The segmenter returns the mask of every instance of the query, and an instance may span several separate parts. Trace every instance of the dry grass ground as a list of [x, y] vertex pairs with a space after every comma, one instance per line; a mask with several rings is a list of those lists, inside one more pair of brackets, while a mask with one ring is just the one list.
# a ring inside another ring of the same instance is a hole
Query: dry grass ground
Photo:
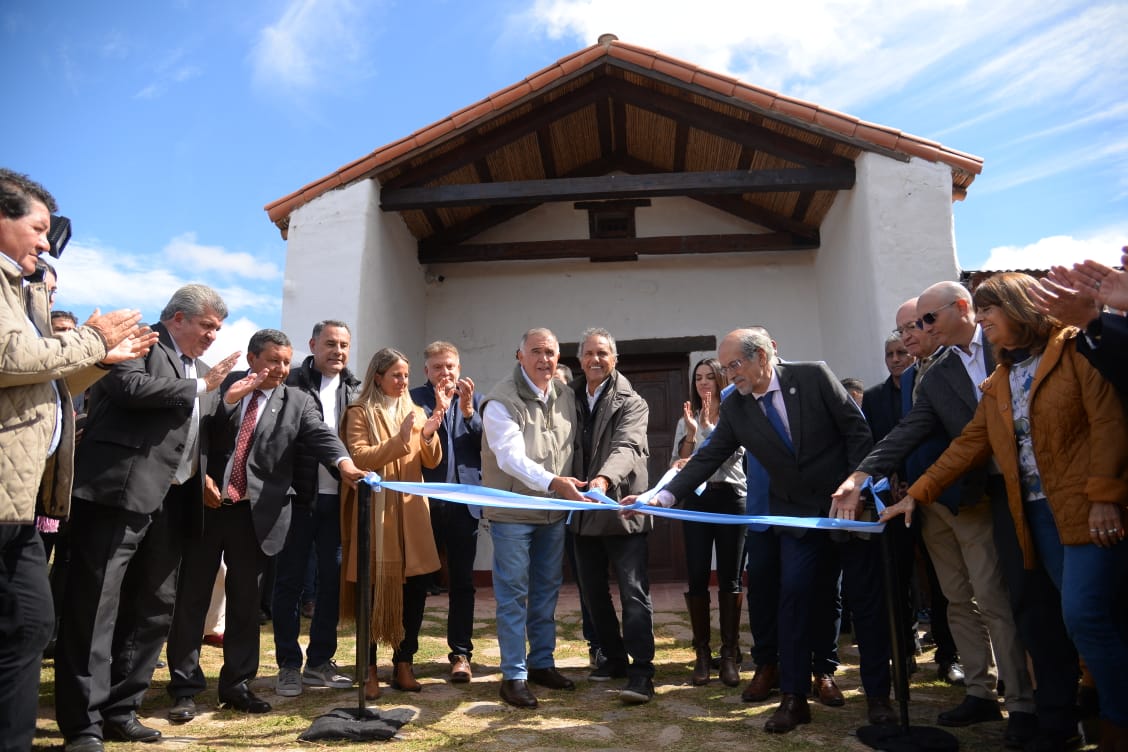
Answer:
[[[855, 727], [865, 724], [865, 703], [859, 687], [856, 650], [844, 638], [838, 680], [848, 699], [845, 708], [812, 707], [813, 723], [784, 736], [767, 735], [761, 728], [778, 703], [778, 697], [761, 704], [742, 703], [739, 688], [726, 688], [716, 680], [704, 687], [692, 687], [688, 681], [692, 656], [688, 618], [681, 607], [680, 587], [655, 587], [657, 655], [657, 697], [647, 705], [625, 707], [617, 698], [618, 683], [587, 682], [587, 649], [582, 639], [575, 590], [566, 586], [558, 612], [557, 665], [578, 684], [574, 692], [534, 689], [542, 705], [535, 711], [513, 709], [499, 700], [498, 650], [493, 634], [493, 605], [490, 590], [479, 590], [473, 682], [465, 686], [446, 682], [445, 596], [429, 598], [416, 672], [425, 687], [420, 694], [401, 693], [386, 687], [382, 698], [369, 706], [382, 710], [405, 710], [415, 716], [389, 744], [402, 751], [463, 749], [486, 752], [585, 750], [702, 750], [751, 748], [768, 751], [866, 749], [854, 736]], [[108, 744], [112, 752], [231, 750], [241, 752], [329, 747], [341, 750], [359, 750], [369, 745], [335, 743], [322, 745], [297, 742], [297, 737], [317, 716], [335, 707], [357, 706], [356, 690], [307, 689], [299, 698], [281, 698], [274, 694], [275, 663], [270, 625], [262, 631], [262, 666], [253, 690], [275, 706], [271, 714], [253, 715], [216, 709], [215, 681], [221, 664], [220, 650], [204, 646], [204, 666], [212, 688], [196, 698], [202, 714], [188, 724], [172, 726], [164, 717], [170, 703], [165, 692], [167, 670], [159, 669], [141, 711], [142, 721], [164, 732], [161, 745]], [[910, 716], [912, 724], [933, 724], [937, 713], [960, 702], [963, 690], [936, 681], [934, 664], [924, 662], [913, 678]], [[39, 730], [35, 750], [57, 747], [63, 742], [53, 719], [53, 666], [47, 661], [43, 669]], [[1003, 722], [953, 730], [963, 750], [1002, 750]], [[354, 636], [342, 630], [338, 656], [342, 668], [350, 672], [356, 650]], [[381, 677], [389, 679], [388, 652], [382, 650]]]

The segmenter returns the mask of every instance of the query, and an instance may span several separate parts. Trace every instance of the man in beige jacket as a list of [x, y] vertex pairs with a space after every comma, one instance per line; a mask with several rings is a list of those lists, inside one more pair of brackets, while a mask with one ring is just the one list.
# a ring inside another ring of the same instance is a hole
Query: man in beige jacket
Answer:
[[45, 514], [63, 518], [69, 511], [74, 432], [71, 390], [79, 391], [99, 377], [100, 366], [134, 357], [151, 345], [151, 337], [139, 330], [140, 312], [123, 310], [104, 315], [95, 314], [82, 326], [52, 338], [45, 290], [27, 284], [23, 278], [35, 272], [38, 255], [51, 248], [47, 236], [56, 202], [41, 185], [18, 173], [0, 167], [0, 268], [3, 272], [0, 312], [0, 677], [0, 750], [29, 750], [35, 729], [41, 656], [53, 628], [54, 612], [42, 542], [34, 526], [37, 496], [42, 482]]

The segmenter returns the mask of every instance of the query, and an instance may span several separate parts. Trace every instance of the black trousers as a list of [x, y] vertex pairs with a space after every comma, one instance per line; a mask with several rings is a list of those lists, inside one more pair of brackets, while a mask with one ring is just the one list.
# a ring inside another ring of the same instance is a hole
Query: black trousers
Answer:
[[254, 530], [250, 502], [205, 510], [202, 541], [185, 550], [179, 585], [176, 592], [175, 611], [167, 649], [171, 680], [167, 690], [173, 698], [191, 697], [206, 688], [206, 679], [200, 666], [200, 652], [205, 621], [221, 557], [226, 564], [226, 617], [223, 650], [224, 663], [219, 676], [218, 691], [221, 699], [256, 676], [259, 667], [261, 582], [268, 558], [261, 550]]
[[65, 738], [86, 734], [101, 736], [100, 724], [103, 719], [124, 720], [137, 709], [148, 687], [169, 629], [184, 538], [184, 523], [191, 482], [171, 488], [156, 513], [142, 514], [77, 498], [73, 499], [70, 526], [70, 563], [65, 582], [66, 604], [60, 623], [56, 654], [56, 718]]
[[[709, 579], [712, 568], [713, 550], [716, 549], [716, 568], [719, 593], [741, 593], [741, 570], [744, 548], [745, 526], [687, 521], [682, 524], [687, 564], [687, 591], [692, 596], [706, 596], [709, 592]], [[726, 514], [743, 515], [745, 511], [745, 499], [732, 484], [723, 483], [709, 485], [701, 495], [691, 494], [685, 504], [685, 509]]]
[[[601, 648], [607, 660], [626, 667], [629, 674], [651, 678], [654, 674], [653, 660], [655, 652], [652, 605], [649, 591], [648, 568], [648, 536], [645, 532], [627, 535], [590, 536], [581, 535], [573, 536], [578, 578], [582, 585], [582, 597], [592, 617]], [[622, 628], [611, 597], [609, 570], [613, 570], [618, 586], [622, 620]]]
[[448, 604], [447, 637], [450, 659], [459, 654], [471, 659], [473, 652], [472, 638], [475, 602], [475, 591], [473, 579], [474, 560], [477, 552], [477, 537], [479, 520], [471, 514], [467, 505], [463, 504], [432, 499], [430, 503], [431, 521], [436, 544], [447, 551], [448, 577]]
[[1026, 571], [1013, 519], [1010, 513], [1002, 478], [994, 475], [989, 482], [994, 539], [1005, 584], [1010, 596], [1012, 610], [1018, 635], [1026, 647], [1037, 681], [1035, 696], [1036, 711], [1041, 729], [1072, 732], [1077, 724], [1076, 699], [1080, 672], [1077, 652], [1064, 625], [1061, 604], [1061, 595], [1042, 566]]
[[50, 638], [54, 625], [54, 612], [42, 542], [33, 524], [21, 525], [0, 525], [0, 678], [0, 751], [25, 752], [30, 749], [34, 738], [39, 696], [38, 689], [43, 650]]

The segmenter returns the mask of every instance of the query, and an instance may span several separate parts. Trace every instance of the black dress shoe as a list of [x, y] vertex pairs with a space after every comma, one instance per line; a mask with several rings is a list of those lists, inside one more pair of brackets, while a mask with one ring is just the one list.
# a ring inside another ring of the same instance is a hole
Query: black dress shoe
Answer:
[[1004, 746], [1009, 749], [1021, 750], [1039, 734], [1039, 724], [1036, 714], [1018, 711], [1009, 711], [1008, 716], [1008, 721], [1004, 737]]
[[809, 706], [806, 697], [796, 694], [783, 694], [780, 705], [765, 724], [764, 729], [770, 733], [786, 733], [794, 729], [797, 725], [809, 723], [811, 719]]
[[536, 684], [551, 689], [558, 689], [571, 690], [575, 688], [574, 682], [563, 675], [554, 667], [549, 667], [545, 668], [531, 669], [528, 672], [528, 680]]
[[243, 712], [255, 714], [267, 713], [272, 709], [271, 704], [257, 697], [245, 684], [241, 684], [219, 695], [220, 708], [232, 708]]
[[897, 725], [898, 720], [888, 698], [882, 697], [867, 697], [867, 718], [870, 725], [875, 726], [888, 726]]
[[948, 711], [942, 712], [938, 715], [937, 723], [942, 726], [955, 727], [961, 727], [983, 722], [1002, 720], [1002, 716], [996, 700], [989, 700], [967, 695], [959, 706]]
[[175, 723], [185, 723], [195, 718], [197, 713], [196, 706], [192, 697], [181, 697], [176, 699], [174, 704], [168, 712], [167, 716], [170, 722]]
[[158, 729], [148, 727], [139, 722], [135, 714], [131, 713], [127, 718], [121, 720], [115, 719], [106, 719], [103, 724], [103, 738], [109, 740], [131, 742], [141, 742], [146, 743], [160, 741], [162, 734]]
[[507, 703], [516, 707], [523, 708], [535, 708], [539, 705], [536, 698], [528, 688], [526, 680], [515, 679], [517, 680], [503, 680], [500, 689], [500, 696]]
[[80, 735], [65, 742], [64, 747], [64, 752], [104, 752], [104, 747], [103, 740], [98, 737], [90, 735]]

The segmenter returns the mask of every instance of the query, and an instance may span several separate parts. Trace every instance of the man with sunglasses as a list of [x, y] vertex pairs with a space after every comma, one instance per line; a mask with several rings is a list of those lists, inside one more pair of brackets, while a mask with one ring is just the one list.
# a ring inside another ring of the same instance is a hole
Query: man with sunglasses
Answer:
[[[1016, 629], [1017, 603], [1036, 591], [1027, 586], [1013, 532], [1013, 524], [995, 524], [996, 513], [1007, 513], [1006, 488], [995, 462], [966, 474], [958, 486], [959, 496], [925, 508], [922, 534], [948, 602], [948, 621], [964, 665], [967, 694], [960, 705], [939, 715], [939, 725], [962, 726], [1001, 719], [996, 692], [995, 657], [999, 660], [998, 674], [1004, 682], [1009, 719], [1004, 741], [1006, 747], [1020, 749], [1042, 735], [1064, 733], [1073, 727], [1072, 698], [1067, 700], [1062, 655], [1039, 661], [1036, 655], [1057, 647], [1045, 645], [1045, 637], [1023, 644]], [[836, 491], [835, 500], [856, 497], [866, 477], [887, 474], [939, 429], [950, 444], [973, 417], [980, 397], [979, 385], [995, 368], [995, 358], [976, 321], [970, 292], [956, 282], [940, 282], [926, 289], [917, 300], [915, 325], [946, 348], [915, 385], [913, 407]], [[1026, 663], [1026, 648], [1030, 647], [1039, 680], [1037, 707]], [[1052, 614], [1040, 614], [1039, 619], [1052, 620]]]

